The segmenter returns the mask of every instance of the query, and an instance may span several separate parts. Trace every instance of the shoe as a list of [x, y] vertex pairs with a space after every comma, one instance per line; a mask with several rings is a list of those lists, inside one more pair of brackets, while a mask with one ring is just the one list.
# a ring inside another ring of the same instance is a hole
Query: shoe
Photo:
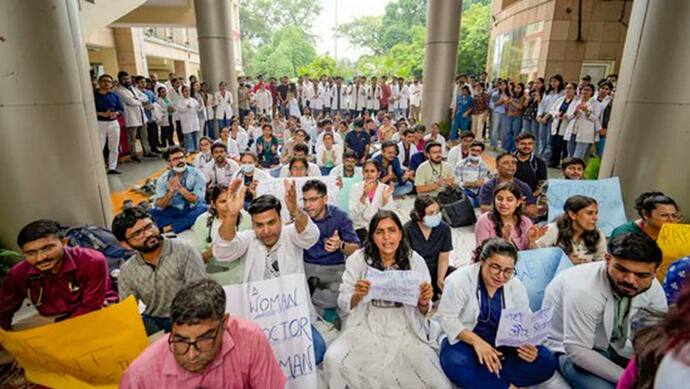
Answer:
[[137, 156], [131, 156], [130, 159], [134, 161], [139, 163], [142, 162], [140, 158]]
[[157, 155], [152, 153], [151, 153], [144, 154], [144, 157], [147, 158], [156, 158], [160, 156]]
[[118, 175], [123, 173], [115, 169], [109, 169], [108, 171], [107, 169], [107, 174], [110, 175]]

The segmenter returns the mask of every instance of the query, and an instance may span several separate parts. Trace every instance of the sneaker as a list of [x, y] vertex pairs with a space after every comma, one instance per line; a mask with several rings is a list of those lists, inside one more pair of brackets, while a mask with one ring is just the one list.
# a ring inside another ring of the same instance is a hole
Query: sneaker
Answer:
[[107, 174], [110, 175], [117, 175], [122, 174], [122, 172], [115, 169], [109, 169], [108, 171], [107, 169]]

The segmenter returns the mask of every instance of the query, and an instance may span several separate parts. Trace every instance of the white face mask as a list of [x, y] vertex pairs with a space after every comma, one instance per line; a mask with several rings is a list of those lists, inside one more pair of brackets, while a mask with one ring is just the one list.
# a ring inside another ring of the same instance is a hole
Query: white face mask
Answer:
[[475, 163], [479, 162], [481, 157], [479, 156], [473, 156], [471, 155], [467, 157], [469, 161]]
[[184, 173], [187, 168], [187, 167], [186, 163], [184, 166], [176, 166], [171, 169], [176, 173]]
[[423, 220], [425, 225], [430, 228], [434, 228], [441, 224], [441, 220], [442, 222], [442, 217], [441, 213], [436, 213], [438, 214], [424, 216]]
[[254, 165], [252, 164], [242, 164], [241, 167], [242, 172], [246, 174], [251, 173], [254, 171]]

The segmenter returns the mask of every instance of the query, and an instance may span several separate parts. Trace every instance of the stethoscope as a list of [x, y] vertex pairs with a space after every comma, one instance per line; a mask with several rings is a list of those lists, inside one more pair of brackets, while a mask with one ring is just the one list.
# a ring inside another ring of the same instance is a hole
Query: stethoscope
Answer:
[[[476, 290], [477, 300], [479, 303], [479, 309], [478, 322], [483, 323], [487, 323], [491, 321], [492, 317], [491, 301], [493, 299], [489, 297], [488, 312], [485, 319], [482, 318], [483, 313], [482, 311], [480, 285], [479, 287], [479, 283]], [[506, 308], [505, 305], [503, 290], [501, 290], [499, 297], [502, 309], [502, 310]], [[500, 315], [496, 320], [500, 319]]]

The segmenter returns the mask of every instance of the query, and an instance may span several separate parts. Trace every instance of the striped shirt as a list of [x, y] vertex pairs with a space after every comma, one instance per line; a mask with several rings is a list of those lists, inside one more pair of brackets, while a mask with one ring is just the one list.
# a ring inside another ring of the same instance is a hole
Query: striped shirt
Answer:
[[141, 301], [146, 305], [145, 314], [157, 317], [169, 317], [171, 304], [174, 296], [183, 285], [207, 277], [203, 260], [198, 250], [186, 243], [177, 240], [163, 239], [161, 243], [162, 247], [157, 265], [154, 266], [145, 262], [140, 252], [134, 255], [121, 266], [118, 278], [118, 285], [120, 300], [124, 300], [130, 295], [134, 295], [136, 299]]

